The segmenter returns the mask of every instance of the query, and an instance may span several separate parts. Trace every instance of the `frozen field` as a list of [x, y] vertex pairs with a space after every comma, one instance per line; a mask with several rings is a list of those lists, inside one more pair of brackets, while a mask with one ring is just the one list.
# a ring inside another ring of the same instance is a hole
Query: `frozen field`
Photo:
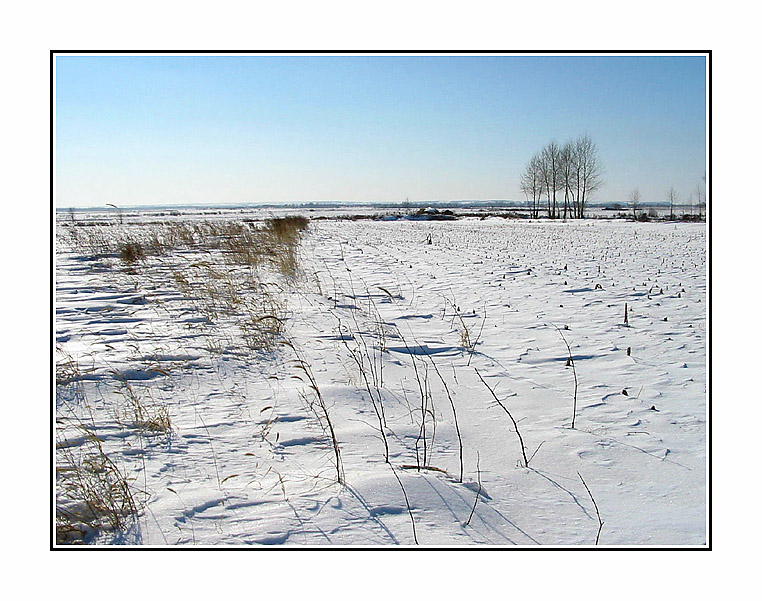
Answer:
[[[60, 542], [149, 545], [632, 545], [707, 546], [707, 309], [705, 224], [604, 221], [564, 222], [464, 219], [456, 221], [313, 221], [299, 239], [284, 242], [260, 261], [227, 244], [232, 237], [222, 218], [206, 229], [141, 221], [73, 227], [60, 215], [56, 259], [56, 468]], [[113, 240], [140, 242], [138, 257], [114, 252]], [[220, 244], [198, 240], [211, 232]]]

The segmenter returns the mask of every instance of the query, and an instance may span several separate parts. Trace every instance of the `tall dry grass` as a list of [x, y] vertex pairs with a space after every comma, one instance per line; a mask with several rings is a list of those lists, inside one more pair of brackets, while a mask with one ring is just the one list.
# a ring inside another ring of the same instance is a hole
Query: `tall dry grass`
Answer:
[[[280, 292], [297, 281], [300, 275], [300, 242], [310, 223], [305, 217], [285, 217], [263, 221], [141, 222], [93, 224], [78, 220], [57, 226], [57, 245], [76, 254], [79, 261], [90, 263], [114, 282], [146, 290], [175, 289], [183, 299], [182, 312], [191, 307], [206, 319], [197, 323], [204, 329], [210, 352], [258, 352], [274, 349], [284, 333], [287, 315], [285, 297]], [[125, 467], [118, 464], [98, 433], [82, 385], [82, 374], [76, 359], [61, 348], [56, 366], [57, 433], [56, 444], [56, 544], [86, 543], [99, 531], [125, 529], [140, 508], [137, 491]], [[137, 436], [172, 432], [172, 420], [166, 406], [146, 401], [145, 395], [114, 371], [118, 408], [113, 418], [120, 424], [134, 429]], [[299, 364], [318, 397], [314, 408], [330, 435], [336, 456], [337, 480], [344, 481], [338, 446], [328, 411], [306, 363]]]
[[87, 542], [88, 538], [100, 531], [125, 529], [131, 516], [137, 513], [138, 507], [132, 487], [125, 473], [104, 450], [101, 440], [95, 432], [89, 428], [81, 426], [81, 437], [74, 440], [59, 436], [56, 447], [56, 544], [74, 544]]

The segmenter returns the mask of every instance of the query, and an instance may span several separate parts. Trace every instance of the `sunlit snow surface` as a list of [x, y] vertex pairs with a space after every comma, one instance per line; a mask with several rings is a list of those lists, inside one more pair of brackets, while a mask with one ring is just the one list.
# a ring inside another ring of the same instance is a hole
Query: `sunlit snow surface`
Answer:
[[[96, 258], [59, 241], [56, 256], [56, 347], [79, 366], [78, 379], [58, 388], [56, 407], [58, 445], [83, 445], [86, 437], [65, 425], [74, 416], [91, 425], [108, 457], [128, 476], [140, 506], [137, 516], [122, 533], [105, 530], [89, 541], [98, 544], [171, 545], [415, 545], [436, 545], [594, 545], [599, 525], [590, 489], [602, 518], [600, 545], [706, 545], [707, 375], [706, 224], [647, 223], [595, 220], [568, 223], [487, 218], [450, 221], [313, 221], [301, 245], [301, 272], [294, 281], [272, 283], [287, 309], [283, 341], [266, 352], [251, 352], [241, 342], [235, 314], [210, 321], [174, 283], [171, 256], [151, 257], [134, 267], [112, 257]], [[166, 408], [171, 418], [171, 433], [149, 433], [124, 423], [125, 383], [149, 406]], [[345, 485], [336, 484], [335, 454], [325, 424], [310, 407], [316, 394], [295, 362], [296, 353], [308, 364], [331, 417], [341, 455]], [[531, 462], [525, 468], [513, 423], [477, 375], [477, 370], [516, 420]], [[370, 389], [383, 407], [389, 464], [385, 453]], [[463, 477], [460, 483], [460, 452], [452, 404], [462, 439]], [[136, 228], [140, 217], [118, 224], [112, 214], [113, 228]], [[578, 383], [575, 428], [571, 428], [576, 369]], [[418, 470], [425, 439], [428, 470]], [[210, 253], [192, 260], [213, 262], [219, 259]], [[427, 413], [422, 438], [422, 403]]]

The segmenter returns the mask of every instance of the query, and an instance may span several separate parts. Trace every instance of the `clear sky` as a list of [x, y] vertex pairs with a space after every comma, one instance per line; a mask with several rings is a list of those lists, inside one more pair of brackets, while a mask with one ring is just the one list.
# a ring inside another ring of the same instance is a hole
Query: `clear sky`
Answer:
[[523, 199], [518, 179], [531, 155], [553, 139], [561, 143], [587, 133], [597, 145], [605, 170], [605, 183], [593, 200], [626, 200], [634, 187], [640, 189], [642, 202], [663, 201], [673, 184], [684, 201], [703, 181], [706, 158], [706, 58], [702, 56], [562, 56], [68, 56], [56, 56], [56, 206], [80, 206], [345, 200], [374, 201], [488, 199]]

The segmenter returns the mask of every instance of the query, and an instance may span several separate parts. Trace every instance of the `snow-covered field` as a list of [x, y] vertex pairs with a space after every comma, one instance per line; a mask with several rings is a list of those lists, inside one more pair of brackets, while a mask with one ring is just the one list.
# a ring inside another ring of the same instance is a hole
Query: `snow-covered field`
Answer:
[[[233, 261], [223, 250], [181, 239], [132, 262], [98, 250], [100, 241], [119, 237], [147, 242], [149, 233], [174, 227], [149, 223], [158, 217], [73, 227], [60, 215], [56, 259], [56, 442], [58, 509], [70, 517], [63, 535], [96, 544], [167, 545], [608, 545], [707, 546], [707, 303], [706, 224], [605, 221], [563, 222], [465, 219], [454, 221], [313, 221], [299, 242], [297, 266]], [[76, 494], [105, 498], [100, 530], [77, 521], [88, 506]]]

